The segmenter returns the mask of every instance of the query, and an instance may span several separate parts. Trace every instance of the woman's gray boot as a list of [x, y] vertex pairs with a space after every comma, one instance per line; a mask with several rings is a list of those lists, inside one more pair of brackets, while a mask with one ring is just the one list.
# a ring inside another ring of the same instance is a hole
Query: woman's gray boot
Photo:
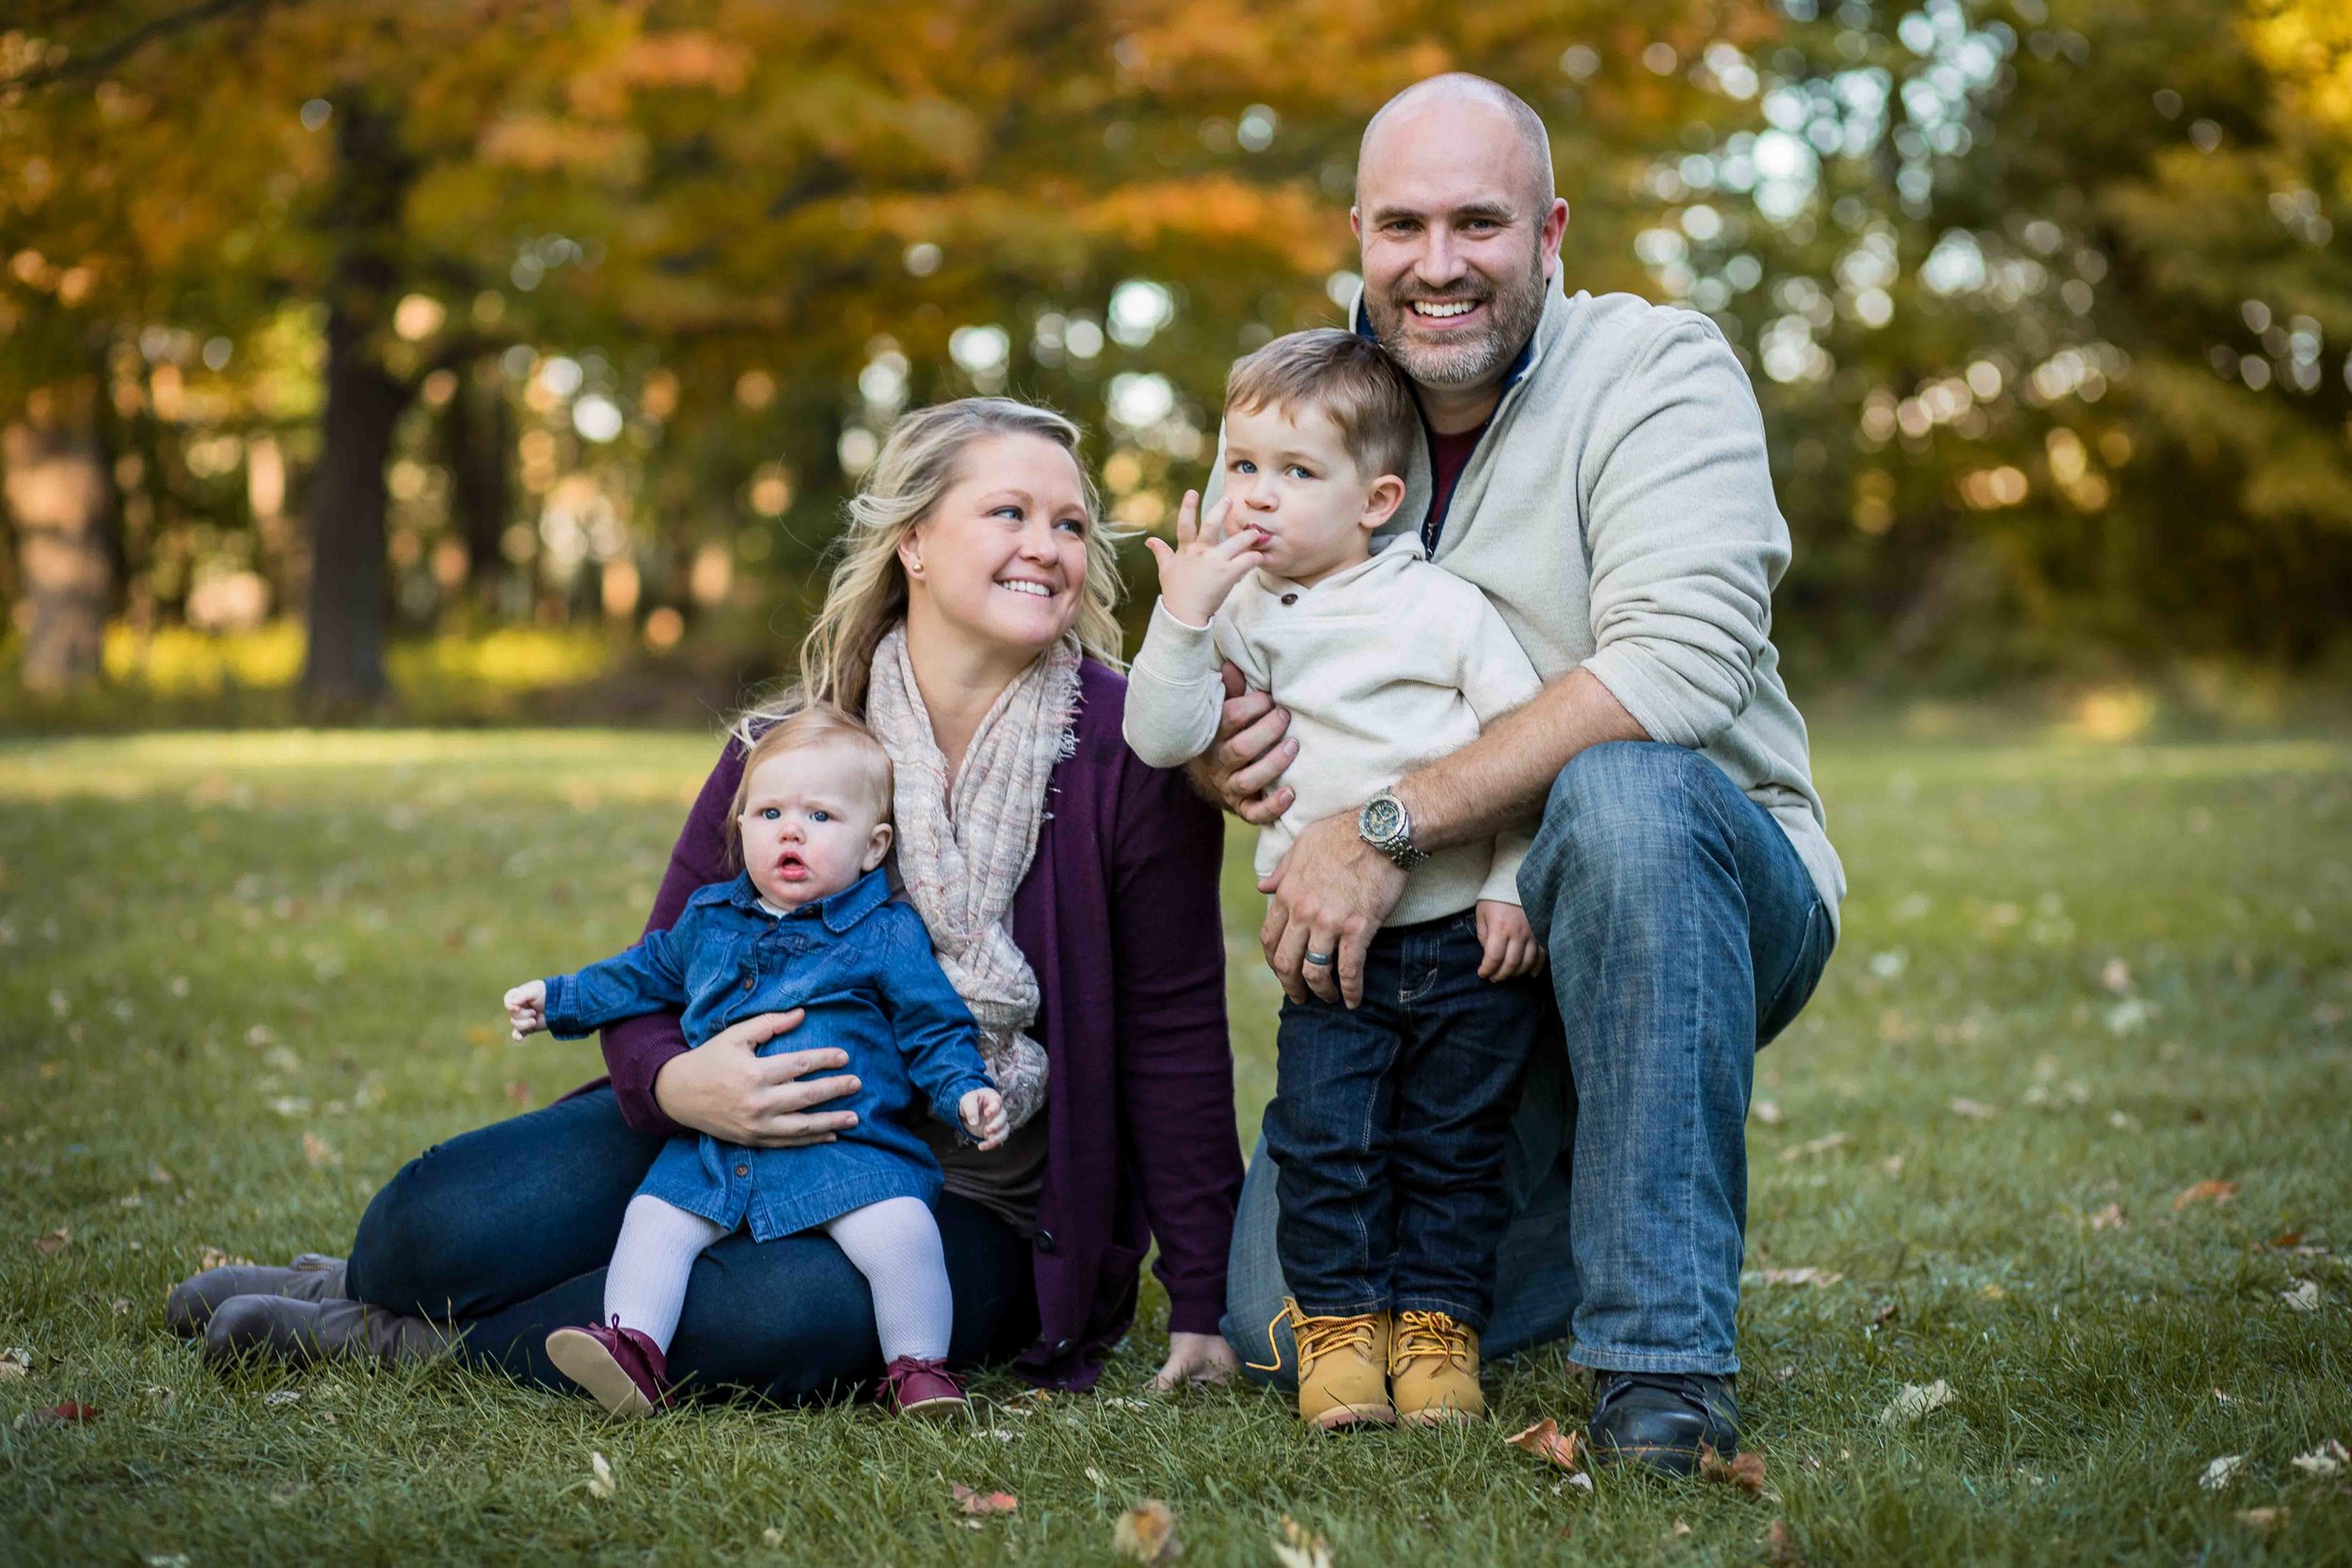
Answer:
[[345, 1298], [345, 1259], [307, 1252], [283, 1268], [238, 1263], [206, 1270], [170, 1288], [166, 1305], [167, 1324], [175, 1334], [193, 1338], [204, 1334], [209, 1320], [223, 1304], [239, 1296], [277, 1296], [313, 1302]]
[[431, 1322], [349, 1300], [307, 1301], [281, 1295], [245, 1295], [219, 1304], [203, 1330], [203, 1356], [215, 1365], [254, 1355], [302, 1367], [331, 1359], [373, 1360], [392, 1366], [433, 1359], [456, 1341], [458, 1336]]

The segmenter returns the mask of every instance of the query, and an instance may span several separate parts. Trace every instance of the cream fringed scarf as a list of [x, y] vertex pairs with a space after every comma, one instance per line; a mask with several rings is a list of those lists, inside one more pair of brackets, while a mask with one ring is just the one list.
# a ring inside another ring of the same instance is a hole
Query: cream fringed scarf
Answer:
[[946, 759], [937, 744], [909, 662], [903, 626], [883, 636], [873, 655], [865, 719], [895, 764], [896, 856], [905, 890], [930, 930], [936, 958], [978, 1024], [981, 1053], [1005, 1100], [1009, 1125], [1020, 1128], [1045, 1103], [1047, 1060], [1044, 1049], [1025, 1033], [1040, 1010], [1040, 989], [1034, 974], [1014, 942], [1006, 917], [1035, 854], [1051, 772], [1074, 741], [1080, 652], [1068, 638], [1041, 657], [1001, 694], [976, 732], [950, 793]]

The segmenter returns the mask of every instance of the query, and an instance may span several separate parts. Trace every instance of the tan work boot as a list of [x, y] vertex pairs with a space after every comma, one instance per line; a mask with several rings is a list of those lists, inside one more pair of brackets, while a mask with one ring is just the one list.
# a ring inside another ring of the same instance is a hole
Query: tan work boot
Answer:
[[1293, 1328], [1298, 1370], [1298, 1409], [1302, 1420], [1327, 1431], [1361, 1424], [1392, 1424], [1397, 1416], [1389, 1397], [1387, 1372], [1391, 1323], [1390, 1313], [1320, 1317], [1303, 1315], [1294, 1301], [1285, 1304]]
[[1479, 1382], [1479, 1335], [1444, 1312], [1410, 1310], [1399, 1313], [1387, 1357], [1396, 1417], [1405, 1423], [1426, 1426], [1485, 1418], [1486, 1408]]

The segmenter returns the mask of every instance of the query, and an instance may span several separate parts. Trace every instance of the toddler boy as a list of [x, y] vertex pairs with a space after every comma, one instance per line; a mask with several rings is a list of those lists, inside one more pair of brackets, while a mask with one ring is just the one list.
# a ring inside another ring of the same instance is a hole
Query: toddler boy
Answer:
[[[1297, 1355], [1301, 1418], [1327, 1429], [1365, 1422], [1433, 1423], [1483, 1417], [1477, 1342], [1491, 1304], [1494, 1259], [1508, 1213], [1502, 1160], [1524, 1062], [1550, 996], [1533, 977], [1543, 964], [1515, 888], [1524, 835], [1420, 856], [1398, 909], [1371, 943], [1359, 1008], [1311, 998], [1281, 1008], [1276, 1094], [1263, 1121], [1281, 1204], [1277, 1238]], [[1203, 524], [1188, 493], [1172, 546], [1152, 539], [1162, 593], [1128, 685], [1124, 737], [1145, 763], [1172, 768], [1200, 756], [1216, 736], [1226, 659], [1289, 710], [1298, 752], [1283, 778], [1295, 799], [1260, 839], [1255, 866], [1269, 875], [1306, 823], [1363, 807], [1423, 762], [1456, 750], [1539, 689], [1540, 678], [1481, 592], [1427, 562], [1409, 535], [1374, 554], [1371, 540], [1402, 501], [1410, 443], [1422, 435], [1409, 383], [1377, 345], [1343, 330], [1312, 330], [1280, 338], [1234, 365], [1227, 388], [1221, 499]]]

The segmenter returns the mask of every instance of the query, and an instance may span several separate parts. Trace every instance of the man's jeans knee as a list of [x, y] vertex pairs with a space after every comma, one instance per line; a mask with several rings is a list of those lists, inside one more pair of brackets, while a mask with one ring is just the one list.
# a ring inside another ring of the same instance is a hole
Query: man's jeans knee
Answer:
[[1532, 926], [1546, 945], [1564, 1025], [1575, 1109], [1568, 1220], [1579, 1288], [1572, 1323], [1575, 1359], [1598, 1369], [1736, 1371], [1733, 1338], [1747, 1197], [1744, 1131], [1755, 1053], [1809, 997], [1831, 945], [1829, 914], [1786, 832], [1719, 769], [1691, 750], [1659, 743], [1611, 743], [1582, 752], [1556, 780], [1519, 885]]

